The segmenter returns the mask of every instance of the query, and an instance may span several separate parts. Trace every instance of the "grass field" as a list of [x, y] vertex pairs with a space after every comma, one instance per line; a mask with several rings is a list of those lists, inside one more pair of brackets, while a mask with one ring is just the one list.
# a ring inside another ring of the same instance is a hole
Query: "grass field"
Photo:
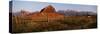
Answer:
[[48, 31], [52, 31], [65, 30], [69, 30], [80, 29], [84, 29], [97, 28], [97, 17], [95, 16], [66, 16], [65, 15], [64, 20], [59, 20], [49, 21], [48, 23], [48, 20], [42, 19], [44, 21], [35, 21], [30, 19], [26, 20], [21, 17], [17, 16], [13, 16], [12, 19], [12, 28], [13, 32], [39, 32]]

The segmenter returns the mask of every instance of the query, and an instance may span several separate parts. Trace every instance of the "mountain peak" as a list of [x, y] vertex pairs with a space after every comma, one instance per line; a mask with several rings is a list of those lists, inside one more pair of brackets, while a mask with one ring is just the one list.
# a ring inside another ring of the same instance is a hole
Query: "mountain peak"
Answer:
[[51, 5], [46, 6], [48, 7], [43, 8], [40, 12], [47, 13], [49, 13], [56, 12], [55, 8]]

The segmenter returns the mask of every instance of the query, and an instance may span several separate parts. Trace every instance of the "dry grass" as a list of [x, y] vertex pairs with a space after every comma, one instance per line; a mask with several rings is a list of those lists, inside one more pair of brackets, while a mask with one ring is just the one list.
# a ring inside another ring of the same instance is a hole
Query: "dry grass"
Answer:
[[67, 16], [63, 19], [65, 20], [61, 20], [49, 21], [48, 23], [48, 20], [41, 19], [44, 21], [36, 21], [29, 19], [30, 20], [26, 20], [20, 17], [16, 16], [11, 18], [13, 18], [12, 24], [13, 23], [12, 25], [13, 27], [12, 26], [13, 32], [38, 32], [47, 31], [51, 31], [64, 30], [78, 29], [83, 29], [92, 28], [96, 28], [97, 26], [96, 21], [97, 23], [96, 19], [97, 21], [97, 17], [95, 16]]

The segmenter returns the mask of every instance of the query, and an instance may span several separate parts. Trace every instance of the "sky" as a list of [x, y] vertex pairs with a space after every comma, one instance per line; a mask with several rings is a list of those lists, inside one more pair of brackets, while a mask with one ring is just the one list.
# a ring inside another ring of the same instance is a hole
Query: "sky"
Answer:
[[45, 7], [49, 5], [51, 5], [57, 10], [55, 11], [62, 10], [67, 10], [68, 9], [81, 11], [87, 11], [96, 12], [97, 10], [97, 6], [95, 5], [86, 5], [74, 4], [70, 4], [64, 3], [66, 4], [60, 3], [53, 3], [41, 2], [28, 1], [13, 1], [12, 12], [19, 12], [20, 10], [24, 10], [32, 12], [39, 11]]

